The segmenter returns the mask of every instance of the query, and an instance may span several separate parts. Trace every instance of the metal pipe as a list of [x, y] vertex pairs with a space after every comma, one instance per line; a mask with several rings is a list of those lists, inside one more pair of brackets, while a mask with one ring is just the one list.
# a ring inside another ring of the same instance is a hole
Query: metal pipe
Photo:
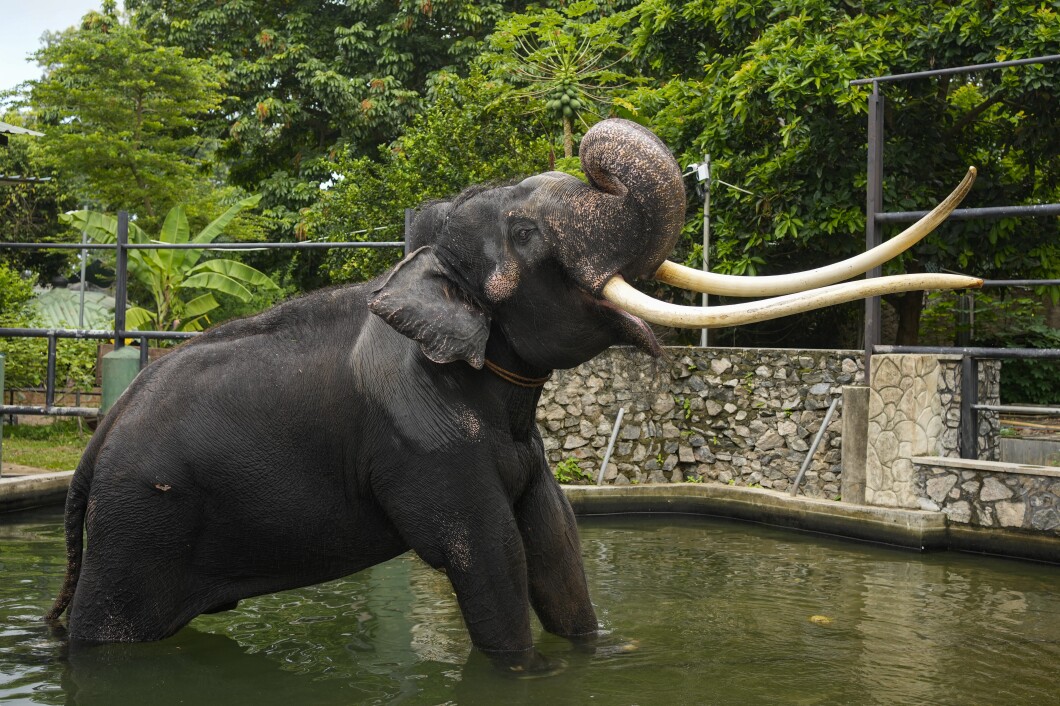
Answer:
[[819, 430], [812, 443], [809, 449], [802, 465], [789, 491], [790, 497], [795, 497], [799, 486], [807, 470], [829, 424], [840, 399], [839, 397], [834, 397]]
[[[1060, 215], [1060, 204], [1038, 204], [1036, 205], [988, 207], [955, 209], [948, 215], [948, 220], [967, 220], [1021, 216], [1036, 217], [1043, 217]], [[891, 223], [914, 222], [926, 215], [929, 211], [903, 211], [899, 212], [876, 213], [875, 218], [876, 222], [883, 224]]]
[[1040, 359], [1060, 359], [1060, 349], [1054, 348], [999, 348], [977, 347], [947, 347], [878, 345], [873, 349], [876, 354], [933, 354], [970, 356], [983, 359], [1017, 359], [1021, 358]]
[[1047, 63], [1060, 60], [1060, 55], [1048, 55], [1045, 56], [956, 67], [901, 74], [864, 78], [851, 81], [848, 85], [863, 85], [880, 82], [895, 82], [925, 77], [966, 73], [1022, 65]]
[[149, 361], [148, 338], [145, 336], [140, 336], [140, 368], [141, 370], [146, 367]]
[[99, 412], [98, 408], [80, 407], [55, 407], [20, 405], [0, 405], [0, 415], [21, 414], [46, 415], [59, 416], [73, 416], [86, 417], [97, 416]]
[[114, 329], [115, 333], [114, 340], [115, 351], [124, 346], [124, 339], [118, 333], [126, 329], [127, 286], [128, 268], [128, 252], [126, 248], [128, 241], [128, 211], [119, 211], [118, 215], [116, 241], [117, 239]]
[[[285, 249], [290, 250], [344, 248], [403, 248], [406, 244], [402, 241], [329, 242], [310, 242], [288, 243], [284, 242], [246, 243], [215, 243], [208, 245], [189, 243], [130, 243], [123, 247], [131, 250], [153, 250], [254, 251], [270, 249]], [[61, 250], [65, 249], [86, 250], [118, 250], [118, 245], [111, 243], [86, 244], [74, 243], [0, 243], [0, 249], [24, 249]]]
[[1056, 286], [1060, 285], [1060, 279], [1039, 279], [1035, 280], [983, 280], [983, 287], [1026, 287], [1049, 286]]
[[53, 333], [48, 336], [47, 363], [45, 398], [46, 406], [50, 407], [54, 406], [56, 369], [57, 347], [57, 338]]
[[614, 445], [617, 439], [621, 424], [625, 411], [624, 407], [619, 409], [609, 442], [607, 447], [605, 453], [597, 480], [597, 485], [602, 485], [605, 472], [613, 450]]
[[[876, 214], [882, 211], [883, 201], [882, 181], [883, 177], [884, 123], [884, 97], [879, 91], [879, 87], [875, 82], [868, 103], [868, 144], [867, 167], [865, 249], [868, 252], [882, 243], [882, 229], [877, 226]], [[866, 380], [870, 379], [871, 362], [874, 346], [881, 342], [881, 300], [878, 296], [865, 299], [863, 328], [864, 350], [864, 368]], [[880, 277], [882, 273], [881, 267], [877, 266], [868, 270], [865, 275], [866, 279]]]
[[[82, 249], [80, 253], [80, 281], [79, 304], [79, 310], [78, 329], [84, 328], [84, 316], [86, 285], [85, 280], [86, 276], [87, 254], [87, 250]], [[82, 247], [87, 243], [87, 230], [82, 230], [81, 235], [81, 241]]]
[[132, 331], [61, 329], [24, 328], [20, 327], [6, 328], [0, 327], [0, 338], [7, 337], [17, 338], [22, 337], [43, 337], [54, 334], [57, 338], [110, 340], [119, 335], [125, 338], [133, 338], [138, 337], [161, 340], [183, 340], [193, 338], [201, 334], [196, 332], [154, 331]]
[[1046, 415], [1060, 415], [1060, 408], [1056, 407], [1045, 407], [1009, 405], [972, 404], [973, 409], [978, 410], [992, 411], [1031, 415], [1039, 414]]

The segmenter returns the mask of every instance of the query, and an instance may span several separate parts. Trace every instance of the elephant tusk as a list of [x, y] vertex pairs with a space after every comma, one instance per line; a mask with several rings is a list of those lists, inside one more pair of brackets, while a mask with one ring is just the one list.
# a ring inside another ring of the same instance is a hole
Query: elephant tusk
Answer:
[[965, 177], [949, 196], [926, 215], [901, 233], [875, 248], [843, 261], [811, 270], [783, 275], [763, 276], [733, 276], [705, 272], [667, 261], [662, 264], [654, 277], [664, 283], [703, 293], [742, 297], [759, 297], [781, 295], [822, 287], [851, 278], [883, 263], [911, 247], [935, 229], [951, 213], [967, 194], [975, 180], [976, 167], [969, 167]]
[[930, 289], [958, 289], [979, 288], [984, 283], [981, 279], [969, 276], [941, 274], [920, 274], [891, 276], [833, 285], [758, 301], [739, 304], [709, 307], [683, 306], [657, 300], [636, 290], [619, 275], [612, 277], [603, 289], [603, 297], [625, 311], [651, 323], [681, 328], [718, 328], [758, 322], [868, 297], [900, 292]]

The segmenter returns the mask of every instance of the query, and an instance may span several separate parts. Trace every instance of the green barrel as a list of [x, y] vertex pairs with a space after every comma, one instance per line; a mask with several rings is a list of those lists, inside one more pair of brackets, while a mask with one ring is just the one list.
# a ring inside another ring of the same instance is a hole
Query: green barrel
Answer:
[[124, 347], [115, 350], [103, 356], [102, 365], [102, 397], [100, 414], [105, 415], [124, 391], [128, 387], [139, 372], [140, 360], [139, 352], [135, 349], [130, 347]]

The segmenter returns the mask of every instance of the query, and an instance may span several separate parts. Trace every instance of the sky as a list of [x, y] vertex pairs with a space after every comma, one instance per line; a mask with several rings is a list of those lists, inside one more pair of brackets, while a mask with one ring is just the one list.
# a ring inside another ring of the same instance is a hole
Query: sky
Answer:
[[0, 90], [10, 89], [23, 81], [40, 78], [40, 69], [34, 61], [26, 58], [41, 46], [40, 37], [47, 30], [61, 30], [78, 23], [82, 16], [92, 10], [100, 10], [101, 0], [0, 0]]

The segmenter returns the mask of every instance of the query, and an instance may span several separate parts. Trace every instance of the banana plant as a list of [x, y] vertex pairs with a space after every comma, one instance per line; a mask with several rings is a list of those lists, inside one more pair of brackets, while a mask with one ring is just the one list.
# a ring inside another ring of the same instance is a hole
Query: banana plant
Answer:
[[[208, 313], [221, 306], [213, 294], [221, 293], [233, 296], [246, 303], [253, 295], [250, 287], [279, 288], [268, 276], [255, 268], [235, 260], [221, 258], [203, 259], [204, 250], [131, 250], [129, 254], [129, 273], [146, 287], [154, 301], [154, 311], [144, 307], [132, 307], [126, 313], [127, 327], [131, 330], [162, 330], [201, 331], [209, 322]], [[260, 194], [239, 201], [197, 234], [192, 237], [184, 206], [178, 205], [169, 210], [157, 239], [152, 239], [134, 223], [129, 223], [128, 234], [129, 242], [138, 244], [155, 243], [175, 244], [190, 243], [208, 245], [221, 235], [226, 227], [239, 212], [258, 203]], [[116, 243], [117, 217], [96, 211], [83, 210], [60, 215], [60, 221], [86, 233], [89, 238], [100, 243]]]

